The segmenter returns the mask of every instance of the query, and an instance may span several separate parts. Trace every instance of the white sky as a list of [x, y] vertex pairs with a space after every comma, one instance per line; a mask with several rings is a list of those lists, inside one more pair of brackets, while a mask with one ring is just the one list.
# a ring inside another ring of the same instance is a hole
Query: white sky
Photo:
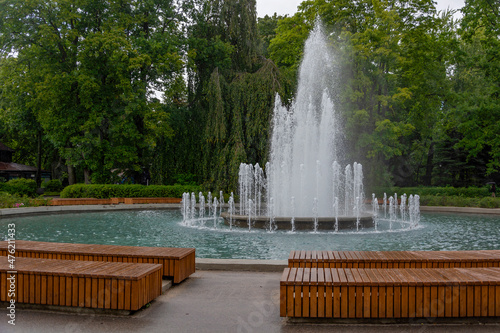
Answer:
[[[272, 16], [275, 12], [279, 15], [283, 15], [288, 14], [291, 16], [297, 12], [297, 6], [304, 0], [257, 0], [257, 11], [258, 17], [264, 17], [266, 14]], [[453, 9], [458, 9], [462, 8], [464, 4], [464, 0], [437, 0], [437, 5], [436, 6], [437, 10], [444, 10], [448, 8]]]

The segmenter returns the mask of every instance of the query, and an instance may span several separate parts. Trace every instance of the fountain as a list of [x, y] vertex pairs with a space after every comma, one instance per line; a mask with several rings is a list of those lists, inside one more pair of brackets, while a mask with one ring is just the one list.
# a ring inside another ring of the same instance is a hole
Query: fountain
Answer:
[[[334, 77], [333, 58], [327, 46], [327, 40], [318, 23], [305, 44], [304, 58], [300, 68], [299, 81], [296, 98], [289, 110], [283, 105], [277, 94], [273, 116], [270, 158], [264, 169], [260, 165], [241, 164], [239, 172], [239, 182], [240, 204], [239, 215], [232, 216], [232, 225], [244, 227], [248, 220], [247, 208], [251, 201], [253, 206], [252, 219], [254, 226], [271, 230], [278, 229], [291, 229], [334, 230], [349, 228], [356, 229], [373, 226], [373, 216], [362, 210], [363, 196], [363, 176], [361, 163], [344, 166], [344, 173], [339, 162], [340, 142], [340, 125], [335, 105], [327, 89]], [[228, 221], [227, 213], [221, 215]]]
[[[269, 161], [264, 168], [257, 164], [253, 165], [242, 163], [239, 169], [239, 209], [235, 209], [233, 200], [230, 212], [221, 212], [220, 216], [230, 228], [236, 227], [247, 228], [250, 232], [254, 227], [270, 231], [281, 230], [310, 230], [316, 232], [320, 230], [338, 231], [342, 229], [358, 230], [376, 227], [375, 217], [379, 208], [372, 200], [372, 207], [366, 210], [363, 183], [363, 169], [360, 163], [341, 165], [342, 155], [341, 130], [338, 111], [327, 87], [335, 86], [332, 80], [335, 78], [333, 65], [334, 61], [319, 23], [317, 23], [306, 42], [303, 61], [300, 67], [297, 95], [289, 109], [282, 105], [279, 95], [276, 96], [272, 122], [272, 131]], [[404, 200], [398, 210], [396, 193], [389, 206], [391, 227], [397, 213], [405, 220], [409, 209]], [[208, 193], [208, 211], [211, 212], [211, 194]], [[216, 219], [217, 205], [216, 200], [213, 205]], [[188, 213], [191, 208], [187, 208], [182, 211]], [[384, 210], [388, 203], [384, 200]]]

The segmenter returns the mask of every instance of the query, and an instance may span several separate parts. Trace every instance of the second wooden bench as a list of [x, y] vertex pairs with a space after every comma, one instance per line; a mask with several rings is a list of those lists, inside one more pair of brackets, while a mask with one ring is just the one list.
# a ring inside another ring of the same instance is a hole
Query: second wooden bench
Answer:
[[500, 250], [479, 250], [477, 251], [291, 251], [288, 260], [288, 267], [310, 267], [351, 268], [441, 268], [464, 267], [500, 267]]
[[473, 317], [500, 316], [500, 268], [441, 268], [407, 269], [394, 268], [390, 269], [348, 268], [285, 268], [280, 283], [280, 317], [326, 318], [394, 318], [439, 317]]

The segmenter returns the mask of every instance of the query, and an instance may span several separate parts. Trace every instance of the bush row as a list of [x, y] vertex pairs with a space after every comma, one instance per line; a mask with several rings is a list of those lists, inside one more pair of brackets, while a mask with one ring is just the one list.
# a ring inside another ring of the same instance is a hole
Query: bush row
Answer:
[[63, 186], [61, 180], [57, 179], [53, 179], [51, 180], [45, 181], [42, 185], [42, 186], [45, 190], [45, 192], [60, 192], [63, 188]]
[[60, 198], [95, 198], [102, 199], [116, 197], [165, 197], [182, 198], [182, 194], [185, 192], [193, 192], [197, 193], [201, 190], [201, 186], [191, 185], [152, 185], [148, 186], [142, 185], [123, 185], [101, 184], [94, 184], [88, 185], [84, 184], [68, 185], [60, 194]]
[[16, 179], [10, 180], [5, 183], [0, 183], [0, 192], [4, 192], [8, 193], [12, 195], [21, 196], [21, 197], [26, 196], [32, 197], [36, 196], [36, 183], [34, 180], [30, 179], [18, 178], [20, 179]]
[[457, 188], [453, 187], [396, 187], [376, 188], [374, 192], [378, 198], [383, 198], [383, 194], [385, 193], [389, 196], [395, 193], [399, 195], [406, 193], [407, 195], [412, 194], [418, 194], [420, 197], [425, 196], [454, 196], [468, 198], [479, 198], [491, 196], [488, 185], [483, 187], [461, 187]]
[[420, 204], [423, 206], [443, 206], [466, 207], [495, 208], [500, 208], [500, 198], [487, 197], [479, 198], [469, 198], [461, 196], [445, 196], [425, 195], [420, 197]]

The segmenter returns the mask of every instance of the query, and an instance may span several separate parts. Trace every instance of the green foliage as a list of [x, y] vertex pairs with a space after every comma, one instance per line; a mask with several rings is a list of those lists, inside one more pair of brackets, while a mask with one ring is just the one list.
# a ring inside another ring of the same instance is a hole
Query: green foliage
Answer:
[[491, 191], [490, 193], [488, 186], [482, 187], [458, 187], [460, 188], [452, 187], [385, 187], [375, 188], [374, 192], [378, 198], [383, 198], [383, 194], [385, 193], [389, 196], [393, 196], [395, 192], [399, 196], [405, 193], [408, 195], [413, 194], [417, 194], [421, 197], [425, 196], [438, 197], [451, 197], [474, 198], [481, 198], [491, 196]]
[[492, 208], [500, 208], [500, 198], [487, 197], [481, 198], [474, 198], [458, 196], [445, 196], [425, 195], [420, 197], [420, 204], [426, 206], [441, 206], [464, 207], [469, 207]]
[[261, 43], [261, 52], [264, 57], [269, 58], [269, 52], [268, 47], [269, 49], [270, 42], [276, 35], [276, 30], [279, 20], [282, 20], [284, 18], [282, 16], [278, 16], [275, 12], [274, 15], [271, 17], [268, 15], [262, 18], [258, 18], [257, 28], [258, 27]]
[[32, 197], [36, 196], [36, 183], [33, 179], [29, 179], [20, 178], [18, 179], [9, 180], [9, 181], [5, 183], [0, 183], [0, 191], [6, 192], [13, 195], [22, 196]]
[[192, 174], [188, 173], [183, 173], [181, 174], [176, 174], [174, 177], [176, 186], [177, 185], [192, 185], [192, 186], [196, 185], [196, 181], [195, 180], [196, 176]]
[[27, 1], [5, 0], [0, 7], [1, 22], [0, 47], [2, 58], [2, 72], [7, 72], [0, 81], [3, 103], [9, 120], [21, 119], [22, 129], [36, 135], [35, 129], [43, 131], [45, 140], [59, 153], [68, 167], [69, 181], [74, 182], [74, 167], [84, 174], [86, 181], [101, 182], [114, 182], [109, 170], [119, 169], [138, 176], [150, 165], [154, 148], [159, 138], [173, 135], [168, 123], [168, 116], [153, 95], [153, 89], [166, 92], [164, 104], [174, 104], [185, 97], [181, 43], [183, 36], [180, 25], [183, 19], [179, 12], [179, 3], [173, 0], [146, 1], [139, 6], [134, 0], [118, 1], [97, 0], [92, 2], [70, 1]]
[[50, 199], [43, 199], [41, 198], [33, 199], [26, 196], [22, 196], [15, 194], [11, 194], [6, 192], [2, 192], [2, 190], [0, 187], [0, 208], [16, 208], [31, 207], [46, 206], [50, 205]]
[[369, 186], [392, 185], [480, 186], [488, 181], [500, 182], [500, 102], [500, 40], [500, 15], [491, 0], [466, 0], [459, 23], [450, 12], [436, 13], [434, 1], [304, 0], [295, 16], [256, 18], [255, 0], [159, 0], [138, 2], [134, 0], [57, 1], [53, 0], [2, 0], [0, 13], [0, 140], [15, 149], [15, 162], [51, 169], [58, 164], [56, 177], [67, 173], [70, 182], [117, 183], [119, 173], [136, 180], [149, 173], [152, 184], [202, 183], [208, 188], [235, 189], [239, 162], [264, 164], [267, 160], [270, 120], [276, 93], [288, 104], [291, 98], [306, 39], [317, 18], [321, 19], [338, 62], [338, 85], [331, 88], [343, 119], [346, 160], [361, 162], [365, 167], [365, 184]]
[[[182, 145], [184, 154], [183, 160], [193, 161], [198, 167], [173, 160], [179, 166], [171, 173], [175, 174], [187, 172], [204, 176], [202, 182], [206, 188], [213, 189], [231, 190], [236, 188], [239, 164], [243, 162], [264, 164], [267, 160], [267, 141], [269, 136], [270, 116], [273, 109], [275, 97], [278, 93], [287, 100], [289, 92], [287, 79], [273, 62], [260, 55], [262, 43], [258, 38], [255, 0], [226, 0], [224, 1], [202, 1], [191, 13], [194, 23], [188, 30], [189, 81], [190, 107], [188, 112], [184, 111], [183, 120], [176, 124], [180, 136], [171, 147]], [[268, 36], [273, 34], [272, 25], [276, 23], [276, 16], [266, 29], [261, 26]]]
[[60, 192], [63, 188], [63, 186], [61, 180], [57, 179], [54, 179], [44, 182], [43, 187], [45, 188], [45, 192]]
[[156, 185], [147, 186], [141, 185], [130, 185], [96, 184], [86, 185], [88, 184], [74, 184], [66, 187], [60, 194], [60, 198], [96, 198], [100, 199], [116, 197], [165, 197], [182, 198], [182, 194], [185, 192], [193, 192], [197, 193], [202, 189], [198, 186], [194, 185], [172, 185], [168, 186]]

